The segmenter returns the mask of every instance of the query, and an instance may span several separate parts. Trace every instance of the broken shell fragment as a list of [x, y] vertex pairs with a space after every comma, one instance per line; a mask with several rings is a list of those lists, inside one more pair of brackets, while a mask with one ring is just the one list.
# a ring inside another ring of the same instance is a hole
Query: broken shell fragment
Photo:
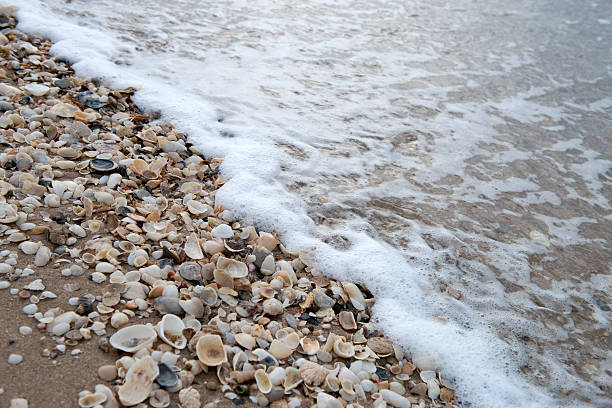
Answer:
[[357, 327], [353, 313], [349, 311], [341, 311], [338, 316], [338, 320], [341, 327], [346, 330], [353, 330], [357, 329]]
[[182, 349], [186, 347], [187, 343], [187, 339], [183, 335], [183, 331], [185, 328], [183, 321], [177, 316], [173, 314], [165, 314], [157, 326], [157, 330], [161, 339], [168, 344], [177, 349]]
[[355, 350], [353, 344], [349, 342], [345, 342], [339, 337], [334, 344], [333, 349], [334, 353], [338, 356], [345, 359], [353, 357], [355, 354]]
[[342, 282], [342, 286], [344, 290], [349, 297], [353, 305], [357, 310], [361, 311], [365, 310], [365, 299], [359, 288], [353, 283], [349, 282]]
[[255, 371], [255, 375], [254, 375], [258, 389], [263, 393], [266, 394], [270, 392], [272, 388], [272, 385], [269, 378], [267, 373], [262, 369], [259, 369]]
[[195, 234], [190, 234], [187, 238], [184, 249], [185, 253], [189, 258], [198, 260], [204, 257], [198, 238]]
[[219, 257], [216, 265], [217, 269], [221, 269], [227, 271], [234, 279], [246, 277], [248, 274], [248, 268], [245, 263], [232, 259], [221, 257]]

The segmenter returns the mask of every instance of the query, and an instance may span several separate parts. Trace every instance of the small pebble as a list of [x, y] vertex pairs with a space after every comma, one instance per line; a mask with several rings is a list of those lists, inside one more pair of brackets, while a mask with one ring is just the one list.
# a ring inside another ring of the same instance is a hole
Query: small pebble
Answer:
[[23, 357], [21, 355], [17, 354], [10, 354], [8, 358], [8, 363], [12, 365], [16, 365], [22, 362], [23, 361]]

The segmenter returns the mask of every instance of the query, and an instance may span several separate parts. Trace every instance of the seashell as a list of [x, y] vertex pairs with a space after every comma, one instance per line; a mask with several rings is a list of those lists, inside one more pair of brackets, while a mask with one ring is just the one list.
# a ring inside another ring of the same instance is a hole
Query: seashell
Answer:
[[208, 366], [218, 366], [227, 361], [227, 356], [220, 336], [215, 334], [206, 334], [198, 339], [196, 347], [196, 354], [201, 362]]
[[144, 348], [152, 346], [153, 343], [157, 337], [155, 330], [152, 327], [144, 325], [131, 325], [133, 326], [126, 327], [119, 330], [109, 338], [109, 343], [115, 348], [130, 353], [134, 353]]
[[185, 262], [180, 265], [178, 269], [179, 273], [184, 279], [189, 280], [193, 280], [197, 281], [202, 280], [201, 268], [199, 264], [195, 262]]
[[298, 334], [290, 328], [284, 328], [276, 331], [275, 336], [277, 339], [285, 343], [288, 347], [292, 349], [296, 349], [300, 343], [300, 339]]
[[205, 217], [209, 216], [215, 210], [209, 205], [196, 200], [191, 200], [186, 203], [187, 208], [190, 213], [198, 216]]
[[274, 386], [277, 386], [281, 384], [285, 378], [286, 375], [285, 370], [283, 367], [275, 367], [268, 375], [270, 383]]
[[354, 389], [354, 383], [350, 381], [346, 380], [344, 380], [340, 382], [341, 388], [339, 392], [340, 396], [346, 401], [350, 402], [355, 400], [356, 398], [356, 393]]
[[316, 339], [312, 339], [307, 337], [303, 337], [300, 341], [300, 344], [304, 353], [308, 355], [313, 355], [317, 353], [319, 351], [320, 347], [319, 343]]
[[335, 392], [339, 391], [340, 387], [340, 380], [332, 374], [328, 374], [325, 379], [323, 385], [325, 389], [331, 392]]
[[97, 393], [85, 392], [85, 394], [79, 397], [78, 402], [79, 407], [85, 408], [89, 408], [101, 405], [107, 400], [107, 396], [101, 393]]
[[95, 388], [95, 393], [102, 394], [106, 396], [106, 400], [103, 406], [105, 408], [118, 408], [119, 406], [118, 402], [117, 402], [113, 393], [110, 388], [103, 384], [96, 384], [94, 390]]
[[267, 256], [266, 256], [260, 267], [260, 269], [261, 273], [268, 276], [273, 275], [276, 269], [276, 265], [274, 260], [274, 256], [271, 254]]
[[116, 311], [112, 316], [111, 319], [111, 326], [114, 328], [118, 328], [128, 323], [129, 319], [129, 318], [125, 313]]
[[227, 271], [234, 279], [246, 277], [248, 274], [248, 268], [245, 263], [228, 258], [222, 257], [220, 256], [217, 261], [216, 266], [217, 269], [221, 269]]
[[248, 350], [252, 350], [256, 345], [256, 341], [255, 340], [250, 334], [244, 333], [239, 333], [234, 336], [236, 343], [237, 343], [244, 348]]
[[100, 173], [106, 173], [110, 172], [114, 170], [118, 167], [116, 163], [110, 160], [100, 159], [96, 159], [89, 160], [89, 167], [94, 171]]
[[260, 237], [257, 239], [256, 244], [257, 247], [262, 247], [271, 252], [276, 248], [277, 242], [276, 238], [271, 234], [269, 233], [260, 233]]
[[337, 338], [333, 346], [333, 350], [336, 355], [342, 358], [350, 358], [355, 355], [355, 351], [353, 343], [343, 341], [342, 338]]
[[317, 408], [343, 408], [343, 406], [341, 402], [337, 399], [330, 395], [323, 392], [318, 392], [317, 395]]
[[367, 340], [367, 346], [380, 357], [385, 357], [390, 355], [394, 352], [393, 343], [389, 340], [383, 337], [372, 337]]
[[218, 286], [222, 288], [224, 287], [233, 289], [234, 285], [234, 281], [233, 278], [230, 274], [230, 273], [222, 269], [215, 269], [213, 272], [213, 278], [215, 282]]
[[214, 238], [219, 238], [226, 239], [233, 238], [234, 234], [233, 230], [232, 229], [229, 225], [225, 224], [221, 224], [216, 227], [212, 229], [211, 234]]
[[285, 393], [289, 393], [293, 389], [303, 382], [303, 379], [301, 373], [297, 368], [293, 367], [287, 367], [285, 370], [285, 376], [283, 381], [283, 385], [285, 390]]
[[255, 349], [257, 350], [253, 350], [253, 354], [257, 356], [258, 360], [257, 361], [262, 363], [268, 366], [278, 366], [279, 364], [276, 358], [270, 353], [262, 349]]
[[30, 241], [24, 241], [19, 244], [18, 247], [23, 253], [28, 255], [32, 255], [36, 254], [38, 250], [42, 245], [43, 244], [39, 242], [37, 243]]
[[189, 258], [198, 260], [203, 258], [204, 256], [202, 252], [202, 249], [200, 245], [199, 240], [195, 234], [196, 233], [191, 233], [187, 238], [184, 249], [185, 253]]
[[118, 395], [122, 404], [126, 406], [132, 406], [141, 403], [148, 397], [151, 392], [154, 379], [158, 376], [159, 372], [157, 364], [149, 355], [137, 360], [129, 369], [126, 376], [125, 382], [118, 390]]
[[201, 318], [204, 314], [204, 306], [202, 302], [199, 298], [192, 298], [188, 300], [179, 300], [179, 304], [184, 311], [188, 314], [193, 316], [196, 318]]
[[268, 350], [272, 355], [278, 359], [284, 359], [288, 357], [293, 353], [294, 349], [291, 348], [285, 343], [276, 339], [274, 339], [271, 343]]
[[171, 388], [176, 386], [180, 381], [178, 376], [166, 363], [160, 362], [162, 363], [158, 363], [158, 367], [159, 373], [155, 379], [155, 382], [164, 388]]
[[266, 394], [270, 392], [272, 388], [272, 385], [268, 376], [266, 372], [262, 369], [259, 369], [255, 371], [255, 375], [254, 375], [257, 386], [260, 392]]
[[40, 246], [35, 255], [34, 264], [37, 266], [44, 266], [48, 263], [51, 258], [51, 252], [49, 248], [43, 245], [41, 246]]
[[378, 392], [380, 392], [382, 399], [390, 405], [394, 407], [399, 407], [403, 408], [407, 407], [411, 407], [411, 402], [406, 398], [392, 391], [386, 389], [382, 389]]
[[349, 311], [341, 311], [338, 315], [338, 320], [341, 327], [346, 330], [356, 330], [357, 326], [353, 313]]
[[268, 299], [263, 302], [263, 309], [264, 313], [272, 316], [281, 314], [284, 310], [282, 303], [277, 299], [273, 298], [269, 299]]
[[150, 395], [149, 400], [149, 405], [154, 408], [167, 408], [170, 404], [170, 396], [168, 392], [162, 389], [158, 389], [153, 391]]
[[360, 311], [365, 310], [365, 299], [363, 295], [359, 289], [354, 283], [348, 282], [342, 282], [342, 286], [344, 290], [349, 297], [353, 305], [356, 309]]
[[205, 252], [210, 255], [214, 255], [218, 253], [222, 253], [223, 252], [225, 247], [224, 243], [220, 240], [209, 240], [205, 242], [203, 247]]
[[326, 377], [328, 373], [323, 367], [318, 364], [311, 362], [307, 362], [299, 368], [299, 372], [306, 385], [311, 386], [318, 386], [322, 384]]
[[200, 292], [198, 296], [202, 299], [203, 303], [208, 306], [212, 306], [216, 304], [218, 299], [217, 291], [213, 288], [209, 286], [207, 286]]
[[145, 160], [139, 159], [134, 159], [130, 165], [128, 166], [130, 170], [139, 175], [141, 175], [145, 173], [145, 172], [149, 170], [149, 166]]
[[182, 349], [186, 347], [187, 343], [187, 339], [183, 335], [183, 331], [185, 328], [183, 321], [177, 316], [173, 314], [165, 314], [157, 326], [157, 331], [161, 339], [168, 344], [177, 349]]
[[200, 398], [200, 394], [197, 390], [192, 387], [188, 387], [179, 391], [179, 400], [181, 408], [200, 408], [201, 406]]
[[0, 203], [0, 223], [7, 224], [15, 222], [19, 219], [17, 212], [17, 207], [14, 205], [4, 203]]

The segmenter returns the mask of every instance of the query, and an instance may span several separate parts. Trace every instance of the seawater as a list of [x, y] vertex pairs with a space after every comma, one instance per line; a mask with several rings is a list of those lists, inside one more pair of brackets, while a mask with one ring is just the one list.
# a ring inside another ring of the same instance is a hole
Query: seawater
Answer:
[[189, 134], [192, 141], [207, 155], [225, 157], [221, 172], [228, 181], [218, 193], [216, 200], [245, 220], [278, 232], [291, 249], [305, 249], [319, 269], [333, 277], [360, 281], [378, 297], [373, 317], [378, 326], [402, 345], [419, 364], [434, 364], [456, 389], [463, 407], [504, 407], [611, 406], [612, 362], [610, 331], [612, 280], [611, 230], [612, 126], [612, 3], [579, 0], [333, 1], [286, 1], [104, 0], [2, 0], [19, 7], [20, 29], [54, 39], [53, 54], [72, 61], [78, 74], [102, 78], [116, 86], [137, 86], [136, 102]]

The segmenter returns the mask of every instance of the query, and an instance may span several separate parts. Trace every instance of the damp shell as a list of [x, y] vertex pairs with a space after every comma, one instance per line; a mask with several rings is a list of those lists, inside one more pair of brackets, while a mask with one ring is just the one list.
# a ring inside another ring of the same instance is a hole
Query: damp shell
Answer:
[[227, 361], [227, 356], [220, 336], [215, 334], [207, 334], [200, 337], [197, 343], [196, 348], [198, 359], [207, 366], [218, 366]]
[[109, 342], [114, 348], [130, 353], [134, 353], [144, 348], [151, 346], [157, 337], [155, 330], [152, 327], [144, 325], [135, 325], [123, 328], [110, 337]]
[[97, 172], [102, 173], [110, 172], [114, 170], [118, 167], [116, 163], [110, 160], [100, 159], [92, 159], [89, 163], [89, 167], [93, 170]]
[[342, 282], [342, 286], [344, 290], [349, 297], [353, 305], [357, 310], [361, 311], [365, 310], [365, 299], [362, 293], [358, 287], [354, 283], [348, 282]]
[[165, 314], [157, 326], [157, 330], [161, 339], [168, 344], [177, 349], [181, 349], [185, 348], [187, 344], [187, 340], [182, 333], [185, 328], [183, 321], [177, 316], [173, 314]]

